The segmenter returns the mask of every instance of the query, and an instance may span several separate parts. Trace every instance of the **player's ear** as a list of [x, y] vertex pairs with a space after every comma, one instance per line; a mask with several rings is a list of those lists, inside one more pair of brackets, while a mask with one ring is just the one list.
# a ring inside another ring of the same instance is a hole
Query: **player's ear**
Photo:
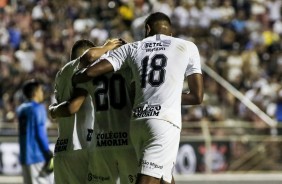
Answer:
[[145, 37], [149, 36], [151, 29], [149, 25], [147, 24], [146, 23], [145, 30]]

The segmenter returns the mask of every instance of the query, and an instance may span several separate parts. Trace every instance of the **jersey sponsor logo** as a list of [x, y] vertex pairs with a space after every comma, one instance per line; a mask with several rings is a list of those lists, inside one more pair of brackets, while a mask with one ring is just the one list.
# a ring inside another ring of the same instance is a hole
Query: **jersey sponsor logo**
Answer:
[[96, 136], [97, 141], [96, 144], [97, 147], [116, 146], [119, 146], [128, 145], [128, 133], [126, 132], [108, 132], [106, 133], [98, 133]]
[[149, 105], [147, 104], [142, 107], [138, 107], [133, 110], [133, 113], [134, 117], [138, 118], [145, 117], [155, 116], [159, 116], [160, 110], [161, 110], [161, 106], [159, 105]]
[[57, 152], [66, 151], [67, 149], [68, 139], [58, 139], [56, 142], [55, 148], [54, 152], [56, 153]]
[[163, 169], [163, 166], [161, 165], [159, 165], [153, 162], [150, 162], [146, 160], [140, 159], [139, 163], [139, 167], [142, 166], [143, 168], [156, 169]]
[[169, 47], [171, 43], [171, 41], [169, 40], [159, 40], [161, 41], [154, 42], [150, 41], [148, 42], [144, 42], [141, 48], [147, 52], [157, 51], [164, 50], [167, 48], [165, 47]]
[[96, 184], [100, 184], [105, 181], [109, 181], [110, 180], [110, 176], [98, 176], [94, 174], [90, 173], [88, 173], [88, 181], [91, 181], [91, 183]]

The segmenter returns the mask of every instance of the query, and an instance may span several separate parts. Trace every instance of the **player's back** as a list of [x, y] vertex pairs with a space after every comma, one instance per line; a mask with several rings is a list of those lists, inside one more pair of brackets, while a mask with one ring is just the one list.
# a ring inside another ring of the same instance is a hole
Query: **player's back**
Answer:
[[[58, 139], [56, 143], [55, 149], [55, 153], [65, 151], [70, 151], [83, 148], [88, 146], [87, 139], [86, 141], [86, 136], [88, 132], [87, 128], [93, 128], [94, 118], [93, 112], [91, 111], [93, 108], [92, 101], [90, 96], [88, 96], [77, 114], [69, 117], [63, 117], [57, 119], [58, 123]], [[64, 66], [57, 74], [55, 80], [55, 96], [58, 103], [69, 100], [72, 96], [73, 92], [73, 87], [71, 82], [71, 78], [73, 74], [74, 74], [79, 63], [79, 57], [78, 59], [71, 61]], [[88, 127], [85, 122], [90, 122]], [[76, 123], [80, 121], [84, 123]], [[89, 114], [86, 117], [86, 112]], [[86, 109], [89, 110], [85, 112]]]
[[[132, 90], [132, 78], [131, 71], [128, 67], [114, 73], [110, 73], [99, 77], [90, 82], [90, 88], [88, 84], [88, 92], [92, 94], [92, 96], [95, 108], [95, 115], [94, 136], [91, 142], [91, 147], [89, 157], [89, 171], [88, 176], [102, 176], [109, 179], [108, 183], [115, 183], [119, 177], [121, 183], [132, 183], [135, 175], [138, 162], [134, 148], [130, 138], [130, 123], [132, 111], [134, 93]], [[88, 182], [91, 182], [91, 177], [88, 177]]]
[[128, 62], [133, 71], [134, 78], [137, 84], [136, 87], [136, 91], [133, 116], [138, 119], [147, 118], [153, 118], [162, 119], [174, 123], [176, 126], [181, 127], [181, 95], [183, 87], [184, 78], [195, 70], [199, 70], [198, 67], [194, 68], [195, 62], [200, 66], [200, 62], [197, 48], [195, 44], [191, 42], [165, 35], [155, 35], [134, 43], [135, 47], [131, 55], [132, 62]]
[[36, 128], [40, 126], [45, 126], [46, 118], [47, 117], [46, 112], [44, 108], [45, 108], [42, 104], [34, 102], [35, 101], [29, 101], [31, 102], [26, 102], [20, 105], [17, 109], [17, 114], [19, 122], [19, 132], [20, 156], [20, 162], [23, 164], [30, 164], [38, 162], [44, 161], [44, 157], [41, 148], [40, 142], [37, 141], [37, 135], [42, 133], [44, 132], [37, 132], [40, 131]]
[[128, 68], [117, 72], [104, 75], [92, 81], [93, 82], [94, 92], [92, 98], [94, 98], [95, 108], [95, 126], [94, 130], [96, 134], [95, 137], [95, 144], [97, 147], [112, 146], [127, 146], [129, 143], [129, 124], [131, 116], [132, 108], [132, 97], [130, 96], [131, 86], [131, 72]]

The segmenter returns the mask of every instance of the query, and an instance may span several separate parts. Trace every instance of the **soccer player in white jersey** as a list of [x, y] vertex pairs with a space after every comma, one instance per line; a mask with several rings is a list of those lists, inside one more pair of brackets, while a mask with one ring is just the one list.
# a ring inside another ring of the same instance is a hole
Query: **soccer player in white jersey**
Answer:
[[[49, 108], [50, 113], [53, 118], [57, 118], [58, 122], [58, 138], [55, 146], [54, 169], [55, 180], [56, 184], [67, 183], [75, 184], [84, 183], [87, 172], [88, 162], [88, 154], [87, 149], [93, 133], [94, 115], [94, 110], [91, 97], [88, 95], [86, 90], [79, 88], [74, 89], [71, 81], [71, 77], [78, 68], [87, 66], [91, 62], [95, 60], [109, 50], [119, 46], [121, 42], [117, 39], [108, 41], [103, 47], [94, 47], [93, 43], [87, 40], [79, 40], [74, 45], [71, 52], [71, 61], [68, 63], [57, 73], [55, 81], [55, 95], [58, 103], [68, 100], [72, 97], [72, 103], [66, 103], [58, 105], [54, 105]], [[89, 59], [88, 61], [80, 60], [80, 56], [87, 50], [90, 50], [92, 54], [93, 60]], [[68, 111], [60, 111], [60, 107], [67, 107]]]
[[87, 183], [92, 184], [98, 183], [101, 184], [116, 184], [118, 179], [121, 184], [130, 184], [136, 182], [137, 168], [138, 162], [135, 151], [129, 136], [131, 115], [134, 95], [132, 88], [131, 72], [128, 67], [117, 72], [104, 75], [94, 79], [90, 83], [93, 85], [87, 85], [88, 92], [90, 93], [94, 101], [95, 115], [94, 136], [91, 145], [89, 157], [89, 167]]
[[[131, 121], [130, 133], [139, 161], [137, 184], [172, 183], [172, 174], [179, 144], [181, 127], [181, 104], [190, 105], [196, 105], [201, 103], [203, 98], [203, 80], [201, 70], [200, 57], [197, 47], [194, 43], [177, 38], [172, 37], [171, 24], [170, 19], [163, 13], [157, 12], [148, 16], [145, 22], [145, 32], [146, 38], [140, 41], [124, 45], [115, 50], [105, 59], [85, 69], [76, 72], [72, 79], [73, 83], [85, 82], [106, 73], [119, 70], [125, 66], [131, 69], [135, 86], [135, 96]], [[183, 85], [185, 78], [187, 79], [189, 88], [189, 93], [182, 93]]]
[[[132, 89], [131, 71], [128, 67], [127, 69], [118, 71], [118, 72], [105, 75], [87, 83], [81, 85], [77, 85], [78, 88], [86, 89], [91, 96], [93, 100], [95, 108], [95, 113], [94, 136], [91, 142], [89, 159], [87, 183], [94, 183], [98, 182], [102, 184], [114, 184], [118, 182], [125, 184], [130, 184], [135, 182], [136, 178], [138, 161], [132, 143], [129, 138], [129, 127], [133, 103], [132, 102], [134, 93]], [[65, 104], [72, 104], [73, 99], [69, 101], [59, 104], [56, 111], [66, 112], [68, 111]], [[86, 60], [90, 57], [85, 55], [80, 60]], [[83, 94], [81, 94], [81, 99], [83, 99]]]

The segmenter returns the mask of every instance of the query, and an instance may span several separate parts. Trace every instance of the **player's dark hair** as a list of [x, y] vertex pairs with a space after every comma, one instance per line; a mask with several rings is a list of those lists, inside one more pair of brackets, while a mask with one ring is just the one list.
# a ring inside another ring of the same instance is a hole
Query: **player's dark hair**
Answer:
[[145, 23], [146, 24], [147, 24], [151, 26], [153, 26], [154, 23], [158, 21], [166, 21], [170, 24], [168, 25], [171, 25], [171, 22], [169, 17], [165, 14], [161, 12], [156, 12], [151, 14], [146, 18]]
[[146, 19], [144, 23], [146, 24], [144, 24], [145, 26], [145, 31], [147, 28], [146, 26], [149, 25], [151, 29], [151, 35], [155, 34], [160, 33], [160, 30], [156, 23], [159, 22], [163, 21], [167, 22], [169, 26], [171, 26], [171, 22], [169, 17], [165, 14], [161, 12], [157, 12], [150, 14]]
[[73, 60], [79, 57], [80, 55], [80, 51], [82, 50], [86, 50], [92, 47], [95, 47], [95, 44], [88, 40], [84, 39], [76, 41], [72, 47], [71, 52], [71, 60]]
[[31, 99], [32, 98], [35, 91], [41, 84], [40, 82], [34, 79], [30, 79], [30, 80], [25, 81], [22, 87], [22, 91], [24, 96], [28, 99]]

